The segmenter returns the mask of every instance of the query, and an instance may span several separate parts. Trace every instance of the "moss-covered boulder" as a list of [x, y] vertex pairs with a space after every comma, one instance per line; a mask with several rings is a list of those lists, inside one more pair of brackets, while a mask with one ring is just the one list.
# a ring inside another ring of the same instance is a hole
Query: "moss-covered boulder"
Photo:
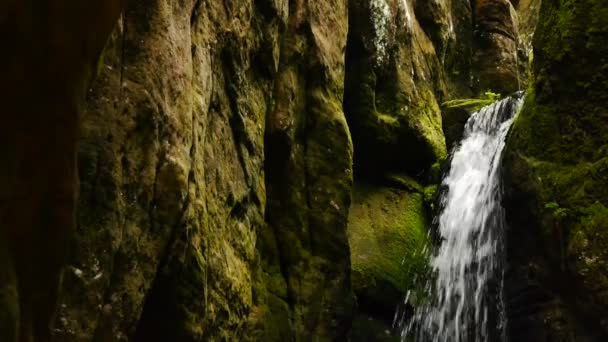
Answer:
[[416, 182], [408, 178], [399, 177], [389, 185], [360, 184], [355, 186], [353, 193], [353, 201], [349, 215], [348, 234], [351, 247], [351, 255], [353, 288], [358, 300], [360, 316], [367, 316], [369, 320], [376, 320], [390, 327], [396, 308], [410, 292], [410, 300], [414, 299], [425, 269], [427, 261], [428, 240], [427, 233], [428, 225], [427, 212], [424, 205], [424, 189]]
[[608, 339], [608, 174], [608, 72], [608, 3], [600, 0], [543, 0], [534, 45], [533, 80], [521, 112], [512, 129], [505, 156], [508, 195], [507, 216], [510, 223], [508, 257], [510, 266], [506, 283], [511, 340], [599, 341]]

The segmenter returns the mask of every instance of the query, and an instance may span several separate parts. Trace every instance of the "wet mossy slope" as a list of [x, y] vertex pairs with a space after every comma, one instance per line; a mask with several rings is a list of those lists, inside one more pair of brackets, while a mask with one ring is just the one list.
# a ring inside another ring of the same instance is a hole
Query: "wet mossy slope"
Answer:
[[601, 0], [545, 0], [542, 5], [534, 43], [533, 77], [526, 101], [509, 137], [505, 162], [509, 199], [506, 204], [511, 229], [509, 233], [509, 256], [510, 268], [507, 272], [507, 295], [511, 337], [515, 340], [559, 340], [594, 341], [605, 340], [608, 335], [608, 219], [608, 59], [608, 3]]

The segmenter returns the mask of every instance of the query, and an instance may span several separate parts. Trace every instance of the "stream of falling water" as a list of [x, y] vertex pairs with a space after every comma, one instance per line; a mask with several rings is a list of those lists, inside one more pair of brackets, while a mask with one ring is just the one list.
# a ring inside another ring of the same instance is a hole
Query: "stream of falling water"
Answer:
[[430, 259], [431, 274], [426, 288], [427, 296], [408, 321], [402, 323], [402, 340], [445, 342], [492, 342], [505, 341], [506, 320], [502, 295], [503, 272], [504, 214], [501, 204], [502, 187], [500, 176], [500, 163], [506, 135], [523, 100], [523, 94], [519, 93], [488, 106], [473, 114], [466, 123], [462, 140], [452, 153], [450, 168], [441, 185], [445, 188], [441, 196], [441, 210], [438, 219], [438, 234], [441, 240]]

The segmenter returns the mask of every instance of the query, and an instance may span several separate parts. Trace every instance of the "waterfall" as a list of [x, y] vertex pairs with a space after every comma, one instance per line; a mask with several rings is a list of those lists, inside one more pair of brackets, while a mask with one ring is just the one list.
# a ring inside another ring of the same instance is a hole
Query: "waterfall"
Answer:
[[427, 297], [415, 310], [412, 317], [406, 322], [402, 322], [402, 340], [413, 336], [416, 341], [459, 342], [505, 341], [505, 330], [506, 320], [502, 295], [504, 245], [505, 233], [504, 213], [500, 203], [502, 194], [500, 174], [500, 163], [506, 135], [523, 100], [522, 92], [488, 106], [473, 114], [466, 123], [462, 141], [452, 152], [450, 168], [443, 180], [440, 213], [436, 219], [439, 241], [430, 259], [431, 273], [426, 287]]
[[409, 5], [408, 0], [402, 0], [402, 4], [404, 11], [406, 24], [410, 29], [412, 25], [412, 16], [411, 14]]
[[387, 52], [386, 50], [388, 42], [389, 19], [391, 15], [389, 6], [385, 0], [370, 0], [370, 13], [374, 31], [374, 41], [376, 57], [376, 65], [382, 65], [387, 57]]

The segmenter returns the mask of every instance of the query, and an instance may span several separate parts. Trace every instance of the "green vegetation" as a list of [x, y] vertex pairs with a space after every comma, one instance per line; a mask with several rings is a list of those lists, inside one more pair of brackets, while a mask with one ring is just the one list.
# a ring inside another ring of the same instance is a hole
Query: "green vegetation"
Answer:
[[423, 280], [421, 275], [426, 274], [428, 258], [425, 247], [429, 244], [427, 233], [428, 222], [424, 205], [424, 193], [395, 188], [381, 188], [364, 185], [355, 186], [353, 202], [349, 216], [348, 234], [351, 247], [351, 258], [353, 273], [353, 288], [358, 296], [373, 298], [378, 304], [393, 308], [395, 302], [402, 300], [407, 291], [413, 291], [411, 298], [415, 301], [422, 297], [420, 284]]
[[424, 202], [427, 207], [431, 209], [431, 212], [435, 212], [436, 208], [435, 201], [437, 194], [438, 186], [436, 185], [430, 185], [424, 188]]
[[545, 205], [545, 209], [549, 210], [556, 218], [558, 218], [562, 219], [568, 216], [569, 210], [565, 208], [561, 208], [558, 203], [554, 202], [550, 202], [546, 204]]
[[[589, 326], [601, 327], [603, 319], [608, 316], [608, 297], [600, 293], [608, 287], [608, 132], [605, 128], [608, 117], [608, 63], [605, 58], [608, 53], [608, 4], [602, 0], [558, 0], [543, 3], [534, 42], [533, 77], [524, 105], [512, 128], [505, 156], [505, 163], [513, 190], [522, 200], [512, 208], [508, 208], [509, 215], [530, 218], [526, 223], [529, 234], [538, 234], [545, 246], [543, 251], [548, 279], [559, 279], [564, 286], [577, 291], [566, 295], [569, 308], [560, 310], [573, 321], [572, 326], [581, 325], [579, 332], [562, 331], [560, 321], [547, 323], [559, 336], [569, 334], [575, 337], [584, 335]], [[580, 317], [593, 317], [583, 323], [578, 321]]]
[[494, 93], [488, 90], [479, 98], [456, 99], [444, 102], [441, 106], [448, 109], [457, 108], [462, 108], [467, 109], [472, 111], [476, 111], [501, 99], [501, 94]]

